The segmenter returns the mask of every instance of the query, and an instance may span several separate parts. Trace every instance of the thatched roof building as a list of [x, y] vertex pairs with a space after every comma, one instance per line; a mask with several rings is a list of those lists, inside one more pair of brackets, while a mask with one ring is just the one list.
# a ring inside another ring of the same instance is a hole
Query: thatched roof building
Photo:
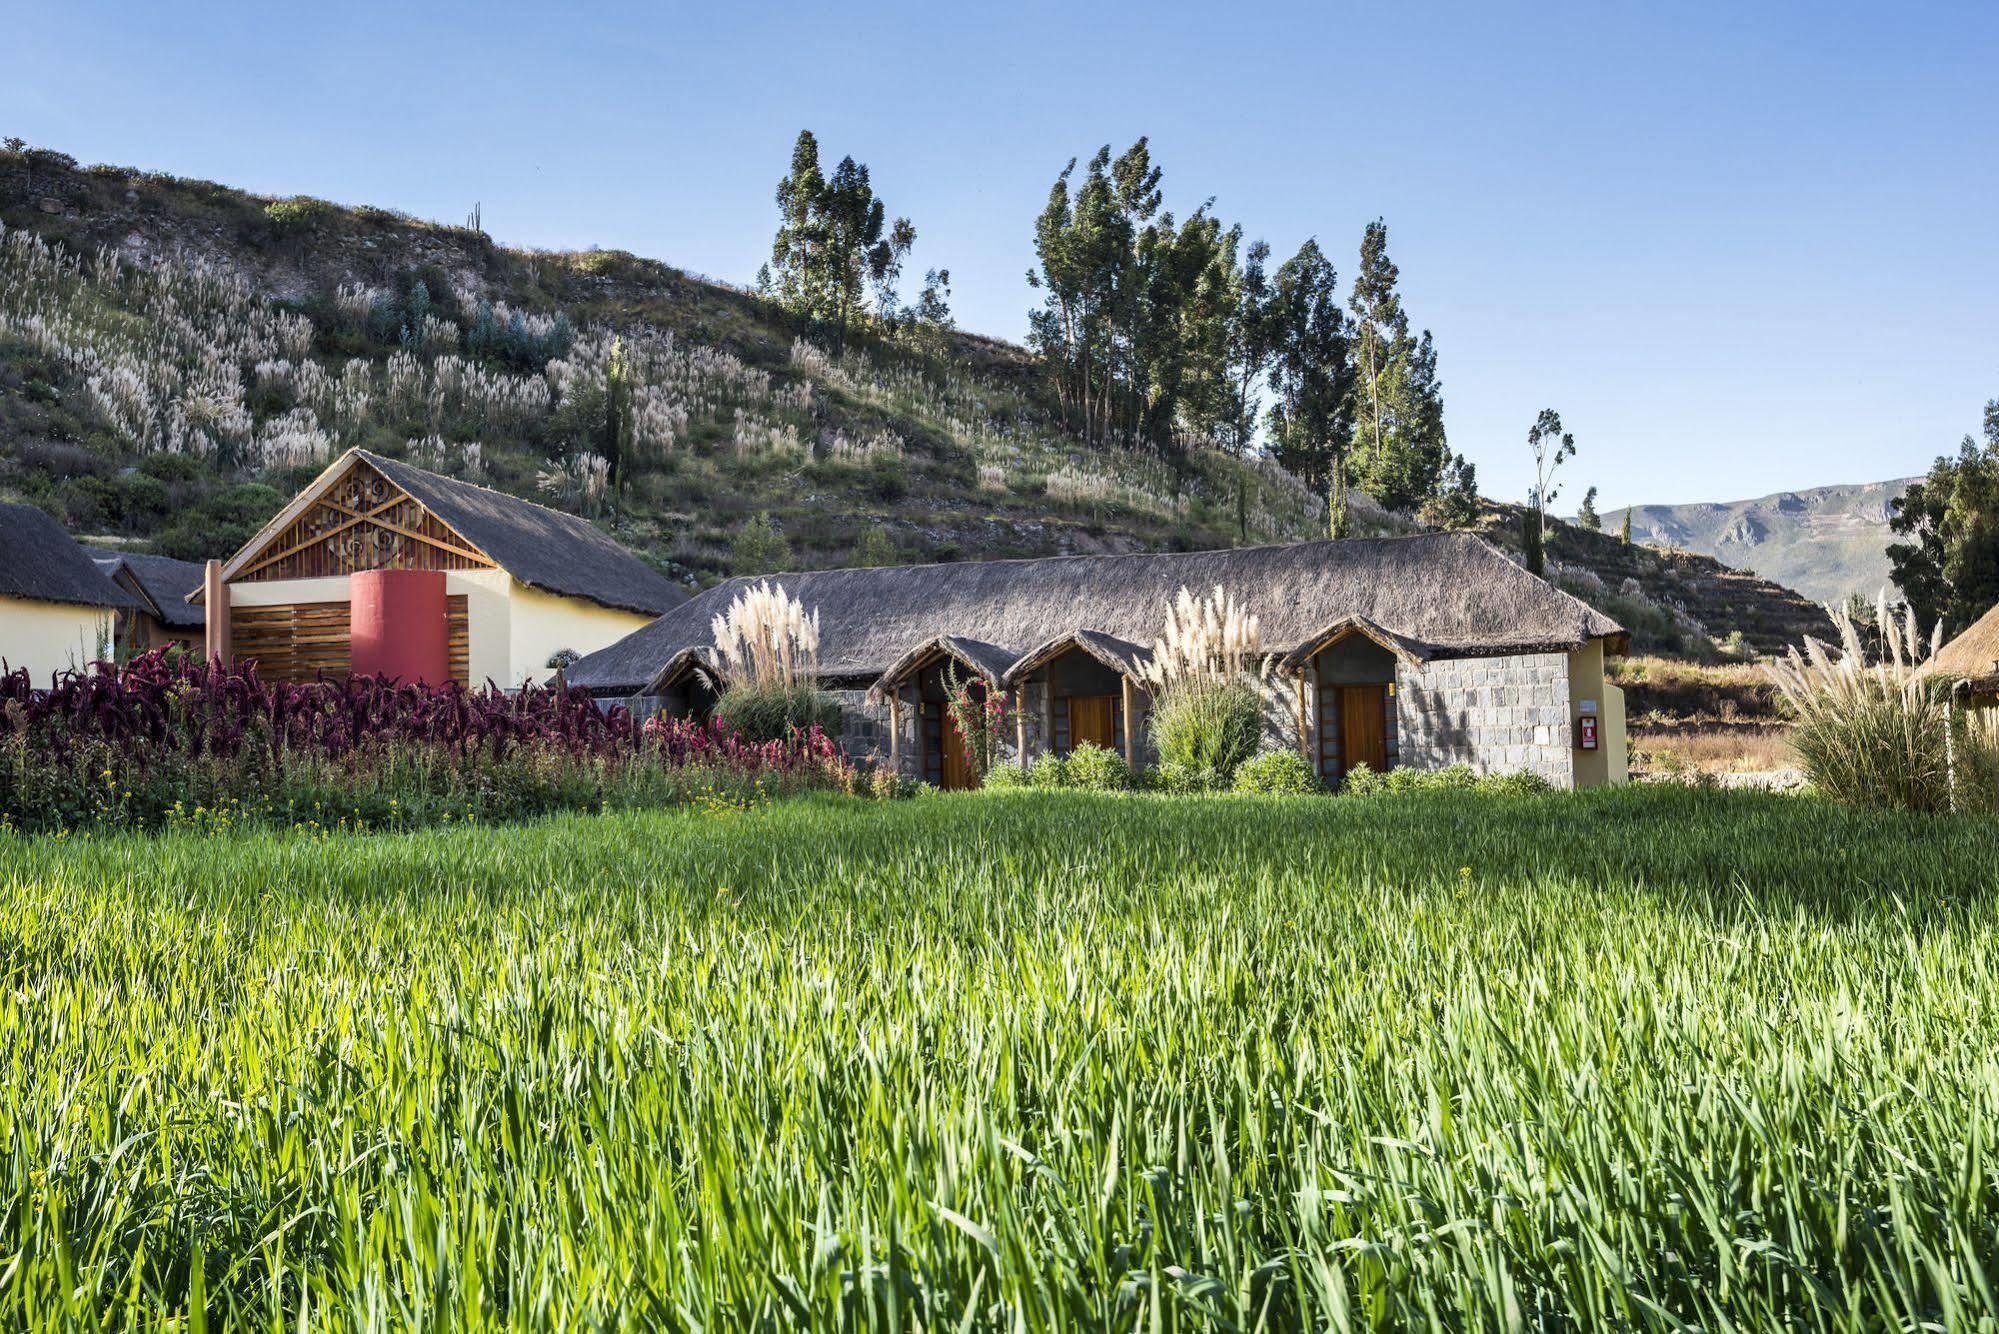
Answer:
[[102, 571], [134, 597], [145, 612], [165, 626], [185, 630], [199, 630], [204, 624], [204, 610], [188, 600], [202, 587], [203, 565], [167, 557], [93, 546], [84, 548]]
[[0, 595], [30, 602], [119, 609], [131, 607], [135, 599], [114, 583], [85, 550], [52, 517], [30, 504], [0, 504]]
[[[1337, 636], [1360, 633], [1408, 661], [1566, 651], [1624, 635], [1619, 624], [1525, 570], [1473, 535], [1428, 534], [1410, 537], [1318, 542], [1208, 552], [1053, 558], [820, 571], [770, 577], [821, 617], [821, 675], [827, 682], [882, 687], [941, 654], [996, 685], [1007, 685], [1055, 655], [1075, 649], [1124, 676], [1134, 672], [1159, 634], [1166, 607], [1182, 587], [1201, 593], [1220, 585], [1260, 620], [1265, 653], [1309, 654]], [[671, 667], [709, 666], [710, 622], [753, 578], [724, 582], [608, 648], [586, 656], [564, 673], [571, 685], [605, 695], [653, 694]]]
[[1959, 692], [1978, 697], [1999, 697], [1999, 605], [1995, 607], [1942, 647], [1922, 668], [1924, 675], [1953, 679]]
[[466, 545], [469, 554], [505, 572], [522, 585], [558, 595], [584, 599], [615, 610], [656, 616], [686, 601], [689, 594], [586, 519], [356, 447], [343, 454], [224, 565], [223, 579], [230, 582], [268, 556], [269, 547], [339, 487], [358, 475], [377, 475]]

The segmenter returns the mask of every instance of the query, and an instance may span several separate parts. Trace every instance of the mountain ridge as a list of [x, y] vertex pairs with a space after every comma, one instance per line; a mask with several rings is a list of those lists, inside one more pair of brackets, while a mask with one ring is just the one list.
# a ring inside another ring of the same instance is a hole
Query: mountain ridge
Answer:
[[1838, 603], [1857, 593], [1871, 599], [1881, 588], [1892, 586], [1886, 548], [1893, 536], [1889, 528], [1890, 505], [1917, 477], [1793, 489], [1742, 500], [1635, 506], [1608, 512], [1602, 519], [1606, 529], [1617, 531], [1629, 511], [1634, 541], [1708, 555], [1734, 568], [1754, 572], [1824, 603]]

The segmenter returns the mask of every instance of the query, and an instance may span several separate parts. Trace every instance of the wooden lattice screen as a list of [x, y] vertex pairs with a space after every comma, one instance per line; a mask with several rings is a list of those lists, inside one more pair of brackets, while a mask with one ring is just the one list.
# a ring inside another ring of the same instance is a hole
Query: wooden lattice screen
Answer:
[[232, 582], [259, 582], [387, 569], [469, 570], [496, 568], [490, 560], [366, 462], [358, 458], [322, 497], [261, 546], [232, 578]]
[[[237, 660], [256, 659], [262, 680], [280, 682], [306, 682], [322, 672], [333, 679], [347, 675], [351, 662], [349, 603], [343, 601], [232, 608], [231, 645]], [[459, 594], [446, 597], [449, 667], [452, 679], [469, 685], [469, 633], [466, 595]]]

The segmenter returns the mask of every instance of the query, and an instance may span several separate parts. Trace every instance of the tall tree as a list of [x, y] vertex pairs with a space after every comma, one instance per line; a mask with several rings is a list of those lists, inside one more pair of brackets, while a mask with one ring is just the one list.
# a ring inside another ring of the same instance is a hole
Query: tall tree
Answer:
[[1578, 511], [1578, 526], [1588, 531], [1600, 532], [1602, 527], [1601, 517], [1597, 511], [1595, 504], [1599, 489], [1593, 485], [1586, 490]]
[[1280, 265], [1274, 278], [1271, 316], [1274, 350], [1271, 384], [1274, 400], [1267, 418], [1267, 433], [1277, 462], [1327, 495], [1329, 536], [1344, 536], [1347, 518], [1346, 485], [1347, 455], [1351, 444], [1354, 370], [1348, 331], [1337, 288], [1337, 272], [1314, 240], [1308, 240], [1293, 257]]
[[1530, 496], [1536, 550], [1545, 549], [1546, 510], [1560, 492], [1553, 479], [1561, 464], [1577, 452], [1573, 434], [1566, 431], [1558, 413], [1551, 409], [1542, 409], [1528, 433], [1527, 441], [1535, 463], [1535, 483]]
[[861, 317], [870, 286], [883, 315], [892, 314], [894, 284], [917, 234], [906, 218], [888, 221], [885, 207], [872, 188], [867, 166], [844, 157], [829, 177], [822, 175], [817, 141], [809, 131], [801, 131], [793, 151], [791, 169], [778, 184], [775, 196], [780, 216], [770, 262], [759, 275], [759, 285], [796, 313], [831, 329], [836, 350], [843, 350], [849, 330]]
[[1400, 271], [1388, 256], [1386, 225], [1379, 218], [1366, 227], [1349, 307], [1353, 317], [1350, 334], [1354, 355], [1355, 479], [1388, 509], [1411, 510], [1440, 495], [1447, 477], [1462, 476], [1461, 461], [1455, 461], [1447, 444], [1435, 345], [1429, 330], [1414, 338], [1397, 289]]
[[1356, 372], [1354, 385], [1359, 443], [1372, 471], [1385, 463], [1394, 432], [1394, 420], [1399, 363], [1408, 351], [1408, 322], [1396, 290], [1399, 270], [1387, 254], [1387, 228], [1379, 217], [1365, 227], [1350, 303]]
[[1226, 322], [1227, 435], [1236, 463], [1238, 541], [1247, 541], [1249, 471], [1247, 462], [1257, 424], [1258, 392], [1271, 363], [1277, 335], [1273, 325], [1273, 291], [1267, 270], [1270, 248], [1260, 239], [1249, 246], [1242, 266], [1233, 273]]
[[1984, 406], [1981, 443], [1967, 434], [1956, 456], [1939, 456], [1923, 479], [1915, 483], [1891, 505], [1890, 530], [1913, 540], [1888, 546], [1893, 579], [1925, 628], [1941, 620], [1949, 633], [1959, 633], [1999, 602], [1999, 398]]

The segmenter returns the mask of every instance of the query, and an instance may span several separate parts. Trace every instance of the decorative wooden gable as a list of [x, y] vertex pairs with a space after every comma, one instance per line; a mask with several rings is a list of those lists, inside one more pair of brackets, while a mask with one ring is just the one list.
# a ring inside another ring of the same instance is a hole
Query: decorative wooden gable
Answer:
[[494, 562], [364, 460], [356, 458], [348, 469], [256, 548], [241, 557], [230, 581], [256, 582], [339, 575], [383, 569], [477, 570], [498, 568]]

